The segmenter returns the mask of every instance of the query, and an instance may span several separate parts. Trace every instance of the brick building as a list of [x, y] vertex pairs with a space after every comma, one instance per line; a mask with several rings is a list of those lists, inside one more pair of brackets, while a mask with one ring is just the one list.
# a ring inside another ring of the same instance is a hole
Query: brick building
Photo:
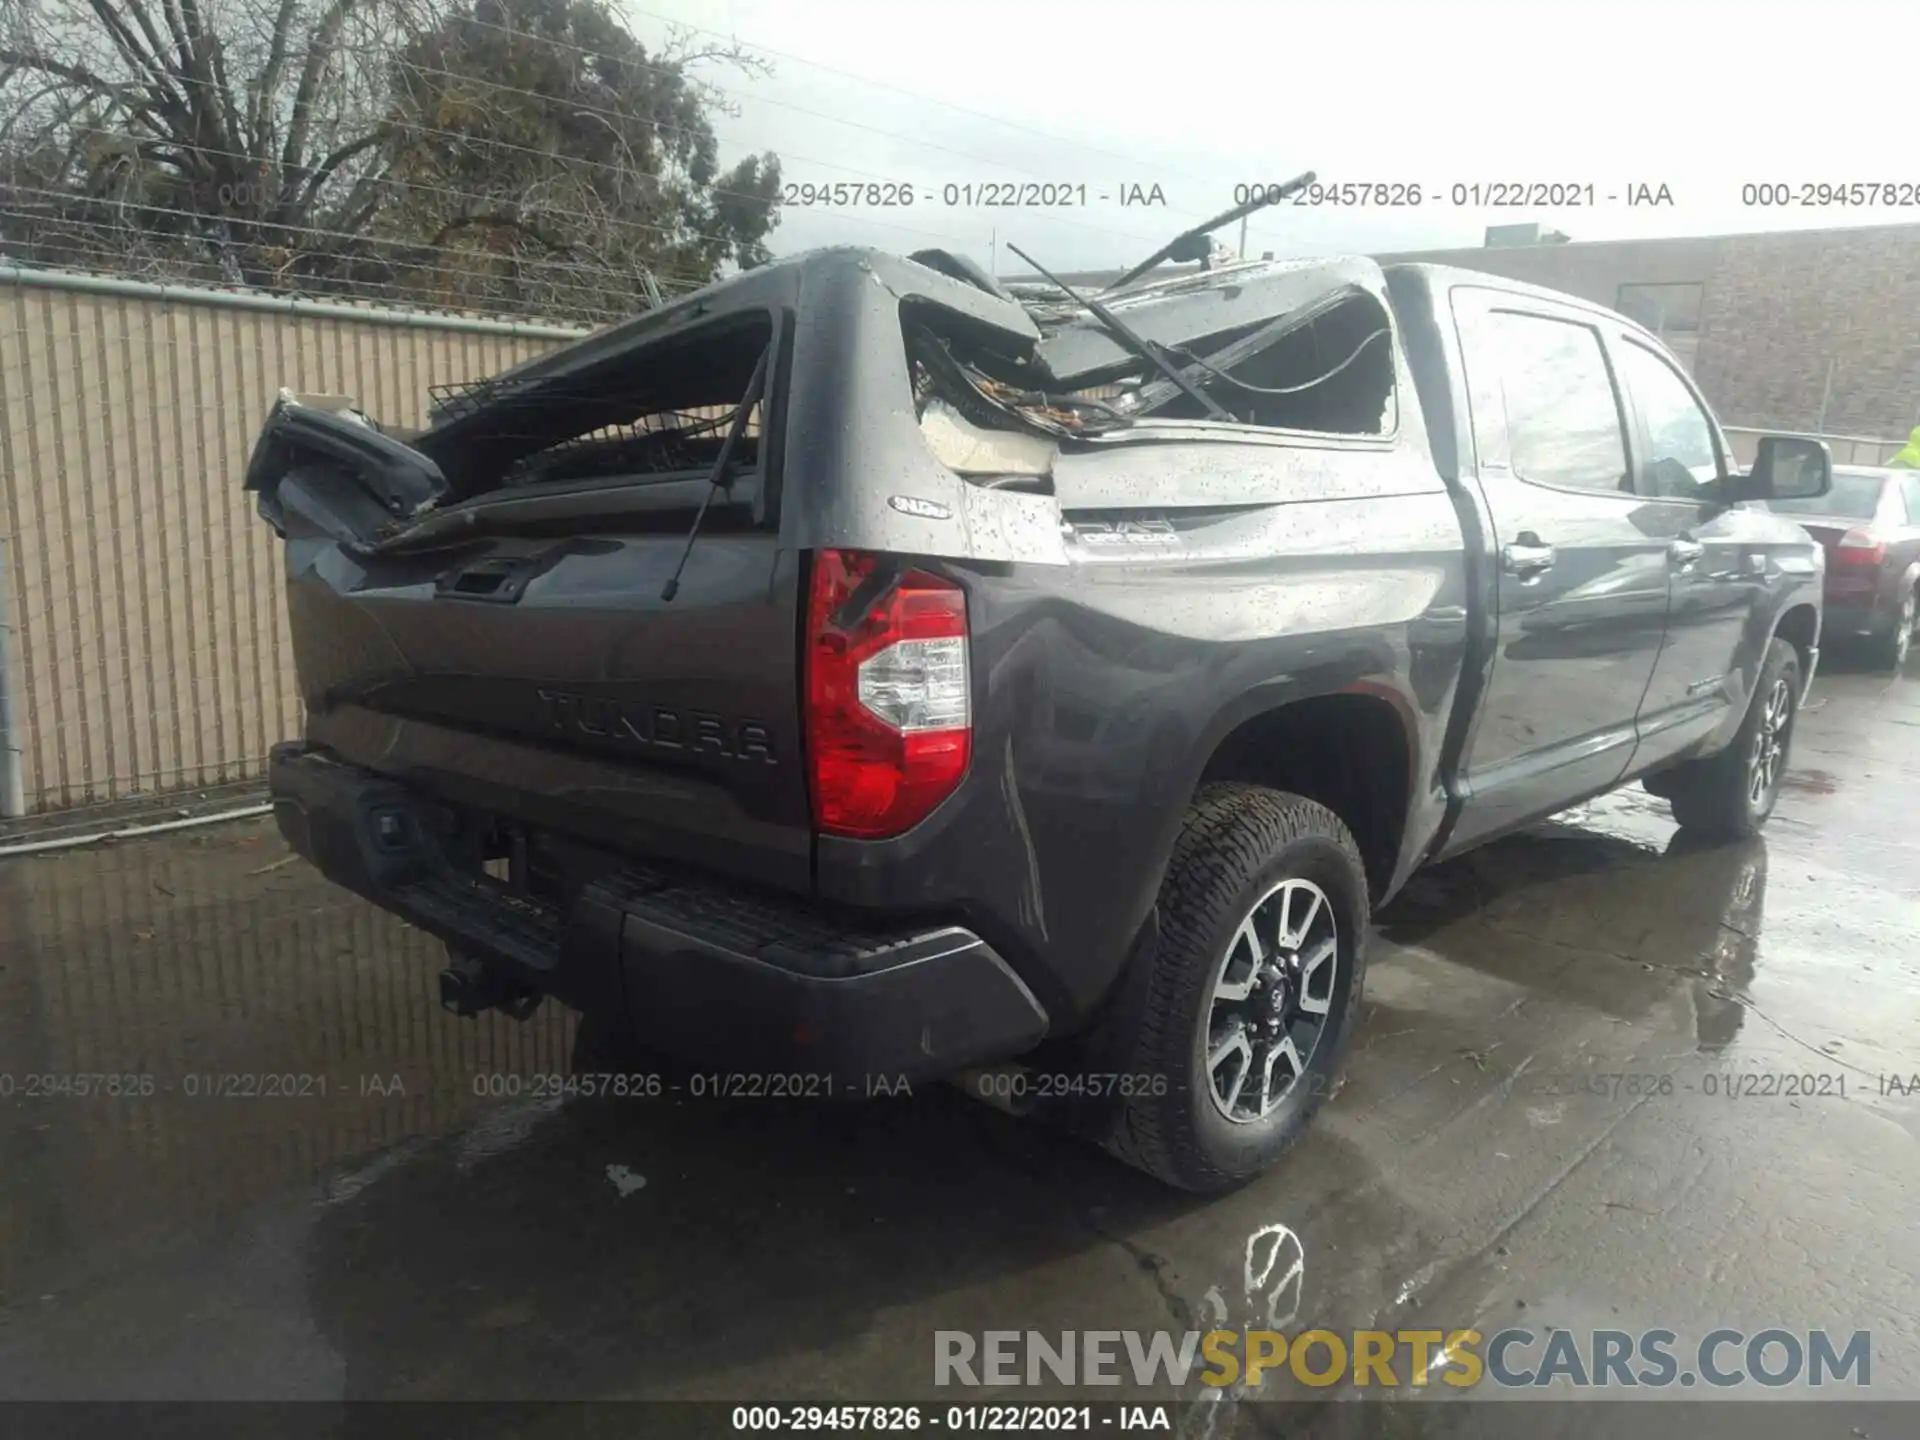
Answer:
[[1380, 262], [1422, 261], [1459, 265], [1559, 289], [1620, 310], [1659, 333], [1690, 370], [1728, 426], [1887, 438], [1904, 437], [1920, 420], [1920, 223], [1702, 237], [1562, 243], [1542, 242], [1535, 227], [1501, 227], [1482, 248], [1379, 255]]

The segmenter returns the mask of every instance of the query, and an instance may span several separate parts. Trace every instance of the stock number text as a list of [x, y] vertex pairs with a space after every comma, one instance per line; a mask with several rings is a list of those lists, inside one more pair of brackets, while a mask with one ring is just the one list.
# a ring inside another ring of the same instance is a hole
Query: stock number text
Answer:
[[1920, 182], [1875, 181], [1871, 182], [1755, 182], [1741, 186], [1741, 204], [1751, 207], [1912, 207], [1920, 204]]

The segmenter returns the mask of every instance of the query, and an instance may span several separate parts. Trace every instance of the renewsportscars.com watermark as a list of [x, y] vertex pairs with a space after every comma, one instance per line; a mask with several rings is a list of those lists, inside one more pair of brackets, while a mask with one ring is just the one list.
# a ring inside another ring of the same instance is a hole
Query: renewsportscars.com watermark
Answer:
[[1011, 1387], [1026, 1385], [1184, 1387], [1195, 1381], [1204, 1386], [1258, 1388], [1276, 1379], [1314, 1388], [1342, 1384], [1386, 1390], [1442, 1384], [1458, 1388], [1530, 1389], [1561, 1384], [1574, 1388], [1759, 1387], [1870, 1387], [1871, 1332], [1717, 1329], [1690, 1343], [1671, 1330], [1571, 1330], [1510, 1327], [1488, 1334], [1472, 1329], [1333, 1330], [1089, 1331], [1042, 1332], [1005, 1330], [935, 1332], [934, 1375], [936, 1386]]

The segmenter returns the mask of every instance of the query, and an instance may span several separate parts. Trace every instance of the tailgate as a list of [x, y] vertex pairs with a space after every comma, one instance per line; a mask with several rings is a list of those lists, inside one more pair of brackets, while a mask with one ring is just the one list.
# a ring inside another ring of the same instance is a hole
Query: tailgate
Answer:
[[284, 540], [293, 651], [307, 713], [307, 739], [344, 759], [481, 810], [632, 854], [680, 859], [798, 890], [810, 887], [811, 836], [799, 721], [798, 557], [781, 549], [760, 420], [774, 398], [775, 324], [764, 314], [677, 339], [598, 374], [573, 372], [562, 387], [497, 382], [442, 399], [436, 426], [404, 443], [354, 415], [320, 411], [283, 396], [257, 445], [247, 484]]

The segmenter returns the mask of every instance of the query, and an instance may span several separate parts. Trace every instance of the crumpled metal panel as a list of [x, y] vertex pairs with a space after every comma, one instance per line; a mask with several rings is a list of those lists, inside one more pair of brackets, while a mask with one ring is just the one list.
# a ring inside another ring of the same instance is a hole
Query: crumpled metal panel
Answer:
[[[1385, 278], [1378, 264], [1360, 256], [1339, 259], [1256, 263], [1185, 276], [1101, 298], [1103, 304], [1145, 340], [1180, 346], [1213, 335], [1273, 320], [1346, 288], [1374, 295], [1386, 312]], [[1118, 367], [1137, 367], [1137, 358], [1090, 315], [1064, 303], [1039, 312], [1044, 334], [1039, 354], [1062, 386], [1073, 386]]]

